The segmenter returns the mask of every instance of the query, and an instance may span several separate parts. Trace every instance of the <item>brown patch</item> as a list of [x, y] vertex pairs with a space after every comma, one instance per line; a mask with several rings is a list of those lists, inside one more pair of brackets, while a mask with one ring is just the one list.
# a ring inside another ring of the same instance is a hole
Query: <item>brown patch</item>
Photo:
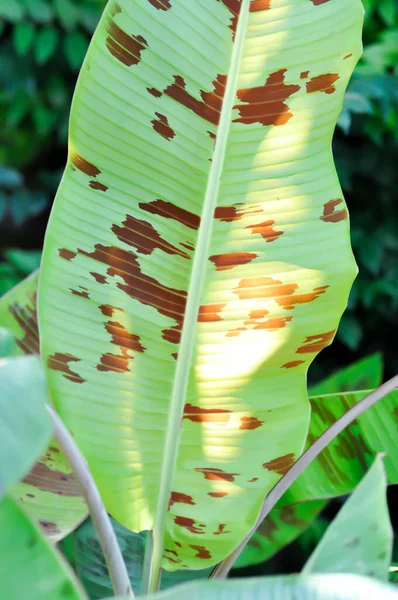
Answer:
[[104, 315], [108, 317], [112, 317], [115, 310], [122, 310], [118, 308], [110, 305], [100, 305], [99, 308], [103, 315]]
[[253, 430], [257, 429], [263, 425], [265, 421], [260, 421], [258, 418], [254, 417], [242, 417], [241, 420], [240, 430]]
[[314, 6], [318, 6], [323, 4], [329, 2], [329, 0], [310, 0], [313, 4]]
[[283, 284], [281, 281], [273, 279], [272, 277], [256, 277], [252, 278], [246, 278], [241, 280], [238, 285], [233, 291], [241, 300], [246, 300], [272, 298], [277, 298], [279, 299], [284, 296], [291, 296], [298, 287], [296, 283]]
[[228, 206], [218, 207], [215, 209], [214, 218], [219, 220], [223, 222], [230, 222], [237, 221], [243, 218], [244, 216], [254, 214], [261, 214], [262, 212], [258, 205], [248, 206], [243, 203], [238, 203]]
[[112, 8], [111, 11], [111, 16], [113, 16], [113, 17], [117, 14], [122, 13], [121, 8], [119, 4], [115, 3]]
[[132, 247], [136, 248], [137, 252], [147, 255], [152, 254], [155, 249], [159, 249], [168, 254], [173, 255], [179, 255], [190, 260], [190, 256], [180, 249], [174, 246], [163, 239], [153, 226], [145, 220], [138, 219], [130, 215], [126, 215], [126, 218], [121, 227], [113, 223], [112, 230], [118, 238], [121, 241]]
[[310, 71], [304, 71], [300, 74], [300, 78], [303, 79], [307, 79], [309, 76]]
[[166, 116], [158, 112], [155, 113], [157, 119], [151, 121], [154, 130], [167, 140], [169, 141], [174, 138], [176, 134], [175, 134], [174, 130], [170, 127], [168, 120]]
[[229, 26], [233, 33], [233, 39], [234, 37], [236, 32], [238, 21], [238, 19], [241, 7], [241, 0], [218, 0], [220, 1], [225, 5], [232, 14], [233, 16], [231, 20], [230, 26]]
[[201, 546], [189, 545], [189, 547], [197, 551], [198, 552], [195, 557], [195, 558], [204, 559], [210, 559], [213, 557], [212, 556], [208, 550], [203, 546]]
[[194, 251], [195, 249], [194, 245], [192, 243], [186, 242], [184, 242], [179, 243], [185, 248], [191, 251]]
[[255, 12], [267, 10], [271, 8], [271, 0], [251, 0], [250, 7], [250, 12]]
[[[272, 517], [269, 515], [263, 521], [257, 530], [257, 533], [262, 535], [266, 537], [270, 542], [274, 542], [274, 535], [278, 532], [279, 528]], [[254, 541], [252, 537], [253, 542]]]
[[127, 34], [112, 20], [108, 20], [106, 27], [107, 33], [109, 34], [106, 40], [106, 46], [109, 51], [114, 57], [125, 65], [130, 66], [138, 64], [141, 59], [141, 55], [144, 49], [148, 47], [147, 41], [141, 35], [133, 36]]
[[282, 69], [269, 75], [266, 83], [262, 86], [238, 90], [237, 95], [238, 99], [246, 104], [235, 105], [234, 108], [239, 110], [240, 118], [233, 121], [247, 124], [260, 123], [266, 126], [280, 126], [285, 124], [292, 118], [293, 114], [289, 110], [289, 106], [285, 103], [288, 98], [300, 90], [300, 85], [285, 84], [285, 77], [286, 69]]
[[295, 462], [295, 454], [288, 454], [263, 464], [263, 468], [267, 469], [269, 471], [275, 472], [281, 475], [285, 475]]
[[42, 520], [39, 523], [41, 527], [47, 536], [50, 535], [57, 535], [61, 533], [61, 531], [60, 531], [55, 523]]
[[286, 297], [275, 299], [278, 304], [286, 310], [290, 310], [294, 309], [295, 305], [302, 304], [310, 303], [314, 301], [323, 295], [330, 286], [322, 286], [316, 288], [311, 292], [301, 294], [297, 294], [290, 297]]
[[259, 234], [265, 239], [267, 243], [273, 242], [279, 239], [284, 233], [283, 231], [276, 231], [273, 227], [276, 221], [272, 220], [268, 220], [258, 224], [252, 225], [245, 228], [251, 230], [251, 234]]
[[219, 524], [218, 527], [218, 531], [213, 533], [215, 534], [213, 535], [218, 535], [231, 533], [231, 531], [227, 531], [225, 530], [226, 526], [226, 524]]
[[229, 494], [226, 492], [209, 492], [208, 495], [214, 498], [221, 498], [226, 496]]
[[226, 337], [235, 337], [239, 336], [241, 332], [243, 332], [247, 331], [247, 328], [243, 327], [241, 327], [233, 330], [231, 330], [226, 333]]
[[258, 310], [254, 310], [250, 311], [249, 316], [250, 320], [245, 322], [245, 324], [255, 324], [258, 319], [262, 319], [263, 318], [269, 314], [269, 311], [264, 309], [256, 309]]
[[94, 272], [90, 272], [90, 273], [96, 281], [98, 283], [102, 284], [106, 284], [108, 283], [105, 276], [101, 274]]
[[174, 344], [179, 344], [181, 339], [182, 328], [179, 324], [178, 326], [172, 327], [169, 329], [162, 330], [162, 338], [167, 341]]
[[182, 547], [181, 543], [177, 542], [175, 542], [175, 545], [179, 547], [179, 548], [183, 548]]
[[91, 180], [89, 183], [89, 187], [95, 190], [99, 190], [100, 191], [105, 192], [109, 189], [108, 186], [105, 185], [97, 181]]
[[199, 229], [201, 217], [191, 212], [181, 208], [170, 202], [159, 199], [155, 201], [147, 203], [139, 203], [139, 208], [145, 211], [165, 218], [174, 220], [192, 229], [197, 230]]
[[247, 264], [253, 261], [258, 255], [254, 253], [244, 252], [236, 252], [232, 253], [210, 256], [209, 259], [216, 267], [216, 271], [228, 270], [238, 266]]
[[235, 473], [228, 473], [220, 469], [212, 468], [196, 468], [195, 471], [203, 473], [206, 480], [217, 481], [224, 481], [231, 482], [235, 481], [235, 477], [239, 475]]
[[204, 532], [202, 528], [200, 528], [204, 526], [195, 524], [198, 523], [194, 520], [186, 517], [180, 516], [175, 516], [174, 519], [175, 524], [181, 527], [185, 528], [192, 533], [197, 534], [203, 534]]
[[198, 318], [198, 322], [216, 322], [222, 320], [222, 316], [219, 314], [226, 305], [225, 303], [223, 304], [214, 304], [204, 305], [200, 306], [199, 311]]
[[178, 557], [178, 553], [176, 551], [169, 549], [165, 549], [165, 552], [171, 553], [172, 554], [177, 557]]
[[348, 54], [345, 56], [344, 56], [343, 60], [346, 60], [353, 56], [353, 54], [351, 53], [349, 54]]
[[293, 317], [275, 317], [266, 320], [266, 321], [258, 323], [254, 328], [254, 330], [263, 330], [272, 331], [286, 327], [286, 323], [291, 321]]
[[178, 353], [174, 353], [170, 355], [172, 356], [175, 360], [178, 360]]
[[59, 250], [58, 248], [59, 256], [62, 258], [66, 260], [70, 261], [75, 258], [77, 254], [76, 253], [64, 248], [60, 248]]
[[193, 422], [200, 423], [226, 423], [229, 421], [231, 412], [233, 412], [229, 410], [217, 409], [204, 409], [197, 406], [193, 406], [192, 404], [186, 404], [184, 408], [183, 419], [187, 419]]
[[45, 492], [55, 493], [71, 497], [82, 497], [79, 485], [77, 483], [72, 473], [67, 476], [63, 473], [49, 468], [41, 462], [37, 462], [28, 475], [23, 480], [23, 482]]
[[87, 381], [78, 374], [70, 369], [69, 364], [71, 362], [79, 362], [82, 360], [68, 353], [56, 353], [48, 357], [47, 362], [47, 367], [53, 370], [62, 372], [64, 377], [72, 382], [81, 384]]
[[16, 341], [17, 346], [21, 349], [24, 354], [40, 354], [40, 344], [37, 317], [37, 297], [36, 293], [30, 293], [24, 306], [14, 303], [8, 306], [8, 310], [22, 330], [24, 335], [21, 339], [17, 338]]
[[152, 95], [157, 98], [161, 97], [163, 93], [155, 88], [147, 88], [147, 91]]
[[196, 503], [194, 502], [192, 497], [186, 494], [178, 492], [171, 492], [168, 509], [170, 510], [170, 509], [173, 505], [177, 503], [181, 503], [189, 505], [195, 505]]
[[156, 8], [156, 9], [166, 11], [170, 9], [171, 7], [171, 0], [148, 0], [150, 4]]
[[101, 172], [96, 166], [84, 159], [76, 153], [72, 153], [70, 157], [71, 163], [79, 170], [90, 177], [94, 177], [98, 176]]
[[248, 481], [249, 483], [253, 483], [257, 481], [258, 481], [259, 478], [256, 477]]
[[70, 288], [70, 290], [72, 294], [86, 299], [90, 299], [89, 293], [87, 288], [80, 286], [79, 285], [80, 290], [77, 290]]
[[335, 336], [336, 330], [333, 331], [317, 335], [307, 337], [304, 343], [306, 345], [299, 347], [296, 351], [296, 353], [317, 353], [319, 352], [331, 344]]
[[320, 218], [322, 221], [330, 223], [336, 223], [348, 219], [348, 212], [346, 208], [342, 208], [338, 210], [335, 210], [338, 205], [344, 204], [344, 200], [341, 198], [336, 198], [338, 199], [333, 199], [325, 203], [324, 207], [323, 214]]
[[123, 325], [118, 322], [113, 321], [109, 321], [104, 325], [106, 330], [111, 336], [111, 343], [114, 344], [120, 348], [121, 354], [117, 355], [111, 353], [107, 353], [101, 356], [100, 363], [96, 368], [100, 371], [107, 371], [120, 372], [124, 373], [129, 371], [128, 365], [130, 360], [134, 359], [134, 355], [128, 352], [143, 352], [147, 349], [140, 343], [140, 337], [127, 331]]
[[170, 563], [178, 565], [181, 563], [181, 560], [177, 559], [179, 560], [172, 559], [174, 558], [168, 556], [164, 556], [164, 558], [170, 562]]
[[292, 361], [284, 364], [281, 368], [285, 368], [287, 369], [294, 368], [300, 365], [305, 363], [305, 361], [301, 361], [299, 360], [297, 361]]
[[182, 76], [174, 76], [174, 83], [168, 86], [163, 92], [177, 102], [192, 111], [197, 115], [214, 125], [218, 125], [225, 91], [226, 79], [226, 75], [218, 75], [213, 82], [213, 91], [207, 92], [200, 90], [202, 101], [197, 99], [186, 90], [186, 83]]
[[306, 83], [307, 93], [323, 92], [329, 95], [337, 91], [333, 84], [341, 77], [336, 73], [327, 73], [311, 78], [311, 80]]

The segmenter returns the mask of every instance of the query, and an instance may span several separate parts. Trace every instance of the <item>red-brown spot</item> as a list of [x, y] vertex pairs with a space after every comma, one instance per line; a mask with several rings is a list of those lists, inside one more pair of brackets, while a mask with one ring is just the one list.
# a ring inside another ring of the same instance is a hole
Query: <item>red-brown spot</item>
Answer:
[[217, 207], [215, 210], [214, 218], [219, 220], [223, 222], [231, 222], [239, 220], [243, 218], [244, 216], [254, 214], [261, 214], [262, 210], [257, 206], [259, 205], [248, 206], [243, 203], [237, 203], [230, 206]]
[[249, 318], [250, 320], [245, 322], [245, 324], [256, 324], [257, 320], [263, 318], [269, 314], [269, 311], [264, 309], [258, 309], [256, 310], [251, 310], [249, 314]]
[[240, 429], [243, 430], [253, 430], [257, 429], [263, 425], [265, 421], [262, 421], [255, 417], [241, 417], [241, 422]]
[[169, 141], [175, 137], [175, 132], [170, 126], [168, 120], [166, 116], [158, 112], [155, 113], [157, 118], [151, 121], [154, 130], [167, 140]]
[[213, 533], [215, 534], [213, 535], [218, 535], [231, 533], [231, 531], [227, 531], [225, 530], [226, 526], [226, 524], [219, 524], [218, 527], [218, 531]]
[[209, 492], [208, 495], [214, 498], [221, 498], [226, 496], [229, 494], [226, 492]]
[[296, 351], [296, 353], [317, 353], [319, 352], [332, 343], [336, 332], [334, 329], [333, 331], [322, 334], [307, 337], [304, 343], [306, 345], [299, 347]]
[[43, 529], [46, 535], [49, 535], [54, 536], [60, 534], [61, 532], [58, 528], [56, 524], [52, 522], [41, 520], [39, 522], [40, 525]]
[[243, 332], [247, 331], [247, 328], [243, 327], [241, 327], [229, 331], [226, 333], [226, 337], [235, 337], [239, 336], [241, 332]]
[[169, 329], [162, 330], [162, 338], [171, 343], [175, 344], [179, 344], [181, 339], [182, 328], [179, 324], [178, 326], [172, 327]]
[[115, 3], [112, 8], [111, 11], [111, 16], [113, 17], [117, 14], [121, 13], [121, 8], [119, 4]]
[[309, 0], [315, 5], [313, 6], [318, 6], [323, 4], [329, 2], [329, 0]]
[[[139, 203], [139, 208], [154, 215], [158, 215], [165, 218], [174, 220], [190, 228], [195, 230], [199, 229], [201, 219], [200, 216], [181, 208], [170, 202], [159, 199], [155, 201], [147, 203]], [[193, 249], [192, 244], [190, 249]]]
[[216, 322], [222, 320], [222, 316], [219, 314], [226, 305], [225, 303], [223, 304], [214, 304], [204, 305], [200, 306], [199, 311], [198, 318], [198, 322]]
[[186, 404], [184, 408], [184, 414], [183, 419], [187, 419], [193, 422], [200, 423], [226, 423], [229, 421], [231, 412], [233, 412], [229, 410], [219, 409], [206, 409], [190, 404]]
[[175, 516], [174, 519], [175, 524], [184, 528], [185, 528], [192, 533], [197, 534], [203, 534], [204, 532], [201, 525], [196, 525], [197, 522], [194, 520], [186, 517], [180, 516]]
[[101, 191], [105, 192], [109, 189], [108, 186], [105, 185], [97, 181], [91, 180], [89, 183], [90, 188]]
[[230, 29], [232, 30], [233, 34], [233, 39], [237, 28], [238, 19], [241, 7], [241, 0], [218, 0], [220, 1], [226, 6], [233, 15], [232, 20], [231, 18]]
[[122, 310], [118, 308], [110, 305], [100, 305], [99, 308], [103, 315], [104, 315], [108, 317], [112, 317], [115, 310]]
[[174, 504], [179, 503], [181, 503], [191, 505], [195, 505], [196, 503], [194, 502], [192, 497], [186, 494], [178, 492], [171, 492], [169, 503], [169, 510]]
[[17, 338], [16, 341], [17, 346], [26, 354], [40, 354], [40, 346], [37, 316], [37, 297], [36, 293], [30, 293], [24, 306], [20, 305], [16, 303], [10, 304], [8, 309], [10, 313], [16, 321], [22, 330], [24, 335], [21, 339]]
[[131, 352], [143, 352], [147, 349], [140, 343], [140, 337], [127, 331], [119, 322], [109, 321], [105, 324], [105, 329], [111, 336], [111, 343], [119, 347], [122, 354], [118, 355], [111, 353], [107, 353], [101, 356], [100, 363], [96, 368], [100, 371], [107, 371], [120, 372], [124, 373], [129, 371], [129, 360], [134, 359], [134, 353], [132, 356]]
[[339, 79], [339, 75], [335, 73], [327, 73], [311, 78], [311, 80], [306, 83], [307, 93], [323, 92], [329, 95], [335, 92], [336, 88], [334, 87], [334, 83]]
[[77, 290], [70, 288], [70, 291], [73, 293], [71, 294], [87, 299], [91, 298], [90, 297], [87, 288], [80, 286], [79, 285], [80, 289], [81, 290]]
[[239, 475], [235, 473], [228, 473], [220, 469], [212, 468], [197, 468], [194, 470], [203, 473], [206, 480], [217, 481], [224, 481], [231, 482], [235, 481], [235, 477]]
[[178, 360], [178, 353], [173, 353], [171, 356], [176, 360]]
[[335, 210], [337, 206], [344, 204], [344, 200], [342, 198], [338, 198], [329, 201], [325, 203], [324, 207], [323, 214], [320, 218], [322, 221], [330, 223], [336, 223], [348, 219], [348, 212], [345, 207]]
[[256, 277], [254, 278], [246, 278], [241, 280], [238, 285], [233, 291], [240, 299], [245, 300], [271, 298], [277, 298], [279, 299], [284, 296], [291, 296], [298, 287], [296, 283], [283, 284], [281, 281], [268, 277]]
[[250, 12], [255, 12], [262, 11], [270, 9], [271, 5], [271, 0], [251, 0], [250, 7]]
[[148, 0], [150, 4], [156, 8], [156, 9], [166, 11], [170, 9], [171, 7], [171, 0]]
[[183, 548], [182, 547], [181, 543], [177, 542], [175, 542], [175, 545], [179, 547], [179, 548]]
[[316, 288], [311, 292], [300, 294], [292, 295], [291, 297], [287, 297], [277, 298], [276, 301], [278, 304], [286, 310], [290, 310], [294, 309], [295, 305], [300, 304], [304, 304], [312, 302], [318, 298], [325, 293], [325, 291], [331, 286], [322, 286]]
[[284, 231], [276, 231], [273, 227], [276, 221], [272, 220], [268, 220], [258, 224], [252, 225], [245, 228], [251, 230], [251, 234], [259, 234], [265, 239], [267, 243], [273, 242], [279, 239], [283, 235]]
[[181, 560], [177, 559], [178, 560], [171, 558], [173, 557], [165, 556], [163, 557], [170, 562], [170, 563], [178, 565], [181, 563]]
[[90, 275], [92, 275], [96, 281], [98, 283], [102, 284], [106, 284], [108, 283], [105, 276], [101, 274], [94, 272], [90, 272]]
[[126, 220], [121, 224], [124, 226], [113, 225], [112, 230], [120, 240], [130, 246], [134, 246], [139, 253], [148, 255], [152, 253], [155, 249], [159, 249], [168, 254], [175, 255], [179, 255], [190, 260], [190, 256], [180, 249], [174, 246], [161, 237], [154, 227], [146, 221], [138, 219], [130, 215], [126, 215]]
[[24, 478], [23, 482], [42, 491], [72, 497], [82, 497], [81, 490], [72, 473], [67, 476], [66, 478], [65, 473], [51, 469], [45, 464], [38, 462], [34, 466], [28, 475]]
[[172, 554], [177, 557], [178, 557], [178, 553], [176, 551], [169, 549], [165, 549], [165, 552], [171, 553]]
[[113, 20], [109, 20], [106, 27], [107, 33], [109, 34], [106, 40], [106, 46], [110, 53], [118, 60], [127, 66], [137, 65], [141, 59], [141, 54], [148, 45], [146, 40], [141, 35], [135, 36], [127, 35]]
[[47, 367], [53, 370], [62, 372], [64, 377], [72, 382], [81, 384], [85, 381], [80, 375], [70, 369], [69, 364], [71, 362], [80, 362], [80, 359], [68, 353], [56, 353], [53, 355], [48, 357], [47, 362]]
[[286, 100], [295, 93], [300, 90], [300, 85], [285, 84], [285, 78], [286, 69], [282, 69], [271, 74], [263, 86], [238, 90], [237, 95], [240, 101], [246, 103], [245, 105], [240, 104], [233, 107], [239, 110], [240, 117], [234, 121], [246, 124], [260, 123], [267, 126], [273, 125], [278, 126], [282, 125], [288, 122], [293, 115], [289, 110]]
[[198, 100], [186, 90], [186, 83], [182, 76], [174, 76], [174, 83], [167, 87], [164, 91], [164, 93], [196, 114], [200, 117], [213, 124], [218, 126], [225, 91], [226, 79], [226, 75], [218, 75], [216, 80], [213, 81], [213, 91], [210, 92], [200, 91], [202, 101]]
[[249, 483], [253, 483], [257, 481], [258, 481], [259, 478], [255, 477], [256, 478], [251, 478], [253, 479], [249, 480]]
[[263, 464], [263, 468], [267, 469], [268, 471], [272, 471], [277, 473], [280, 475], [285, 475], [290, 468], [292, 467], [295, 462], [295, 454], [289, 454], [284, 456], [283, 456]]
[[247, 264], [254, 260], [258, 256], [256, 253], [242, 252], [234, 252], [236, 253], [231, 253], [216, 255], [209, 257], [209, 260], [213, 262], [216, 267], [216, 271], [228, 270], [238, 266]]
[[350, 54], [347, 54], [346, 57], [345, 55], [343, 60], [347, 60], [349, 58], [353, 56], [353, 55], [351, 52]]
[[76, 253], [64, 248], [60, 248], [59, 250], [58, 248], [59, 256], [62, 258], [66, 260], [70, 261], [75, 258], [77, 254]]
[[147, 91], [152, 95], [157, 98], [161, 97], [163, 93], [155, 88], [147, 88]]
[[71, 153], [70, 159], [73, 165], [79, 170], [90, 177], [94, 177], [98, 176], [101, 172], [96, 166], [84, 159], [76, 153]]
[[304, 71], [300, 74], [300, 78], [303, 79], [307, 79], [309, 76], [310, 71]]
[[189, 547], [197, 551], [198, 552], [195, 557], [201, 559], [211, 559], [212, 557], [209, 551], [203, 546], [188, 545], [190, 546]]
[[284, 368], [289, 369], [297, 367], [300, 365], [305, 363], [305, 361], [300, 361], [300, 360], [298, 361], [292, 361], [284, 364], [281, 368]]
[[192, 243], [186, 242], [184, 242], [179, 243], [185, 248], [191, 251], [194, 251], [195, 249], [194, 245]]

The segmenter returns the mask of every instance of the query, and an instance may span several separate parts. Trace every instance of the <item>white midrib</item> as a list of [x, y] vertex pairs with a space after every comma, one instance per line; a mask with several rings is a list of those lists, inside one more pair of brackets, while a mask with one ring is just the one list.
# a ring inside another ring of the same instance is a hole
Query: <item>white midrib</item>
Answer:
[[153, 550], [148, 583], [149, 592], [156, 592], [163, 551], [165, 528], [168, 507], [178, 450], [181, 424], [194, 347], [197, 322], [212, 231], [215, 207], [216, 208], [232, 118], [232, 112], [235, 101], [237, 85], [248, 19], [250, 0], [242, 0], [225, 93], [211, 166], [205, 195], [202, 215], [192, 267], [185, 314], [172, 393], [159, 492], [153, 532]]

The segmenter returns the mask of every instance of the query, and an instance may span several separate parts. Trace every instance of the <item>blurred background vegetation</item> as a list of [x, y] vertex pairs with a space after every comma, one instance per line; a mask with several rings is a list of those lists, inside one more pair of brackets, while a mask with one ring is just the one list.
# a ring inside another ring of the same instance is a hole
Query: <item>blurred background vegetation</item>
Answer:
[[[0, 296], [39, 265], [42, 242], [52, 202], [66, 161], [68, 118], [74, 85], [91, 36], [106, 0], [0, 0]], [[334, 140], [334, 156], [351, 215], [352, 243], [360, 271], [334, 345], [319, 356], [310, 373], [310, 382], [317, 381], [336, 369], [375, 351], [383, 353], [386, 377], [397, 373], [398, 357], [398, 203], [398, 0], [363, 0], [365, 5], [364, 55], [350, 84]], [[298, 570], [342, 501], [335, 501], [300, 539], [264, 566], [250, 572], [278, 572]], [[390, 501], [396, 501], [398, 495], [394, 491]]]

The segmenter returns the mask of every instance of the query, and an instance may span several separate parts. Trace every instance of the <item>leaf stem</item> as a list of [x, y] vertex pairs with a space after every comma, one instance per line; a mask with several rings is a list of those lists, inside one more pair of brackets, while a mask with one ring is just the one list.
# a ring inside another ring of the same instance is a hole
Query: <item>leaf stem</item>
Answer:
[[257, 529], [283, 495], [310, 464], [328, 445], [332, 441], [349, 425], [369, 408], [375, 404], [398, 387], [398, 376], [396, 376], [371, 393], [349, 410], [321, 435], [302, 455], [291, 468], [274, 487], [265, 499], [257, 520], [250, 532], [237, 548], [222, 562], [215, 568], [210, 576], [211, 579], [225, 579], [239, 556]]
[[55, 437], [68, 460], [73, 470], [87, 504], [102, 547], [115, 595], [120, 596], [134, 598], [127, 570], [118, 542], [99, 492], [85, 460], [72, 436], [53, 407], [47, 406], [48, 411], [52, 417]]

